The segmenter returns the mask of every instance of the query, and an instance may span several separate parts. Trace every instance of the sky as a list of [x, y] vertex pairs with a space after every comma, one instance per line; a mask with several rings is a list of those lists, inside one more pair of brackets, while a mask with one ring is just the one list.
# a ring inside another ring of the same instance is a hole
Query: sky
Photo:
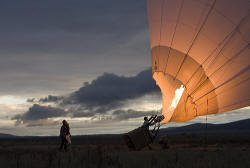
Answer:
[[[142, 122], [143, 115], [160, 114], [161, 104], [161, 94], [159, 88], [155, 87], [152, 77], [149, 33], [147, 19], [146, 2], [142, 0], [107, 0], [103, 1], [99, 0], [59, 0], [21, 0], [0, 0], [0, 59], [0, 133], [8, 133], [16, 135], [58, 135], [61, 121], [66, 118], [71, 126], [72, 135], [90, 134], [123, 133], [139, 126]], [[249, 107], [223, 114], [209, 116], [209, 123], [224, 123], [249, 118]], [[179, 126], [199, 122], [204, 122], [204, 117], [200, 117], [187, 123], [170, 123], [164, 127]]]

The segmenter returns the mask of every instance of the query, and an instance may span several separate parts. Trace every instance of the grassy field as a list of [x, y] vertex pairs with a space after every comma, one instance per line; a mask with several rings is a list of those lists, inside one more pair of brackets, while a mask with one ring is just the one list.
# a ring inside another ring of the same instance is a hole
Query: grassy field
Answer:
[[168, 136], [169, 144], [169, 148], [165, 149], [158, 143], [159, 139], [156, 140], [154, 144], [151, 145], [152, 151], [147, 148], [140, 151], [130, 151], [123, 142], [120, 136], [109, 135], [97, 136], [91, 136], [73, 137], [72, 141], [73, 143], [68, 152], [61, 152], [57, 150], [60, 142], [57, 137], [23, 138], [0, 139], [0, 159], [1, 167], [6, 168], [70, 168], [68, 167], [77, 168], [90, 168], [94, 167], [101, 168], [101, 167], [106, 168], [118, 167], [131, 168], [135, 167], [138, 168], [163, 168], [167, 167], [180, 168], [231, 168], [240, 167], [245, 168], [250, 167], [250, 140], [248, 136], [237, 138], [234, 136], [229, 137], [223, 136], [213, 136], [211, 135], [206, 139], [200, 135], [194, 134], [174, 134]]

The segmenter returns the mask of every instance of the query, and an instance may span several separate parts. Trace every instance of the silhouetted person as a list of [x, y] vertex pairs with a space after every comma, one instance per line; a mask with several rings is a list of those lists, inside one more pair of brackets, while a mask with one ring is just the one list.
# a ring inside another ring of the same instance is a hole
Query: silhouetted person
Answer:
[[63, 120], [62, 122], [63, 126], [62, 124], [60, 131], [61, 144], [59, 150], [65, 149], [63, 150], [67, 151], [67, 145], [70, 144], [71, 144], [71, 142], [70, 137], [71, 137], [69, 124], [68, 123], [66, 120]]
[[143, 126], [147, 127], [149, 130], [149, 120], [147, 116], [145, 116], [144, 119]]
[[169, 147], [169, 142], [168, 135], [166, 134], [161, 137], [160, 138], [159, 143], [162, 147], [164, 149], [169, 149], [170, 145]]
[[[142, 126], [147, 128], [149, 134], [152, 140], [152, 142], [155, 136], [155, 134], [153, 133], [154, 132], [149, 130], [149, 126], [151, 126], [155, 124], [154, 121], [154, 120], [156, 117], [156, 115], [152, 115], [149, 119], [146, 115], [144, 118], [144, 121]], [[148, 146], [149, 150], [152, 150], [151, 146], [149, 145], [151, 144], [146, 145]]]
[[154, 115], [153, 115], [149, 118], [149, 120], [147, 116], [144, 117], [144, 121], [143, 126], [145, 126], [148, 130], [149, 128], [149, 126], [154, 125], [154, 120], [156, 116]]
[[156, 115], [152, 115], [148, 120], [148, 117], [146, 116], [144, 117], [144, 121], [143, 126], [146, 127], [151, 137], [154, 138], [155, 136], [154, 131], [155, 129], [152, 131], [149, 130], [149, 126], [151, 126], [155, 124], [154, 119], [155, 121]]

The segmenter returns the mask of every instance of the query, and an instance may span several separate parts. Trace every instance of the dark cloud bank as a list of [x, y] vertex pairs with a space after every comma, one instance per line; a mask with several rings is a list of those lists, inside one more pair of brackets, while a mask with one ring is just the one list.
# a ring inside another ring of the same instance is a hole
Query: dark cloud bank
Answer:
[[[159, 87], [153, 87], [154, 84], [152, 78], [152, 73], [151, 69], [147, 69], [132, 77], [118, 76], [115, 74], [109, 73], [105, 73], [94, 80], [90, 83], [86, 83], [78, 90], [74, 92], [67, 96], [55, 96], [49, 95], [48, 97], [42, 98], [37, 101], [41, 104], [34, 104], [27, 112], [22, 115], [18, 115], [13, 118], [17, 120], [17, 124], [22, 123], [29, 123], [29, 121], [40, 120], [44, 120], [55, 117], [69, 116], [74, 117], [93, 117], [98, 114], [106, 114], [112, 112], [112, 120], [125, 120], [131, 118], [135, 118], [143, 116], [152, 114], [152, 111], [139, 111], [131, 109], [129, 110], [123, 110], [122, 107], [126, 105], [126, 101], [131, 99], [135, 99], [143, 96], [147, 94], [153, 94], [151, 93], [159, 94], [160, 92]], [[51, 103], [56, 104], [56, 107], [46, 106], [45, 103]], [[34, 99], [29, 99], [28, 102], [34, 102]]]
[[[16, 123], [16, 125], [18, 125], [22, 123], [25, 124], [27, 124], [27, 126], [31, 126], [42, 125], [55, 124], [52, 122], [48, 122], [51, 120], [48, 118], [56, 117], [65, 116], [66, 114], [64, 110], [59, 108], [55, 108], [50, 106], [41, 106], [37, 104], [34, 104], [33, 106], [29, 108], [29, 110], [25, 113], [21, 115], [16, 115], [13, 119], [17, 120]], [[35, 121], [37, 122], [34, 122]]]
[[98, 106], [115, 105], [113, 104], [119, 105], [122, 101], [139, 97], [145, 95], [145, 94], [159, 91], [157, 88], [153, 89], [152, 73], [151, 69], [140, 72], [137, 76], [131, 77], [118, 76], [114, 74], [106, 73], [94, 80], [90, 83], [85, 83], [83, 87], [82, 87], [77, 91], [70, 95], [69, 100], [64, 101], [64, 103], [77, 104], [82, 104], [88, 107]]
[[[151, 65], [150, 58], [149, 36], [147, 23], [146, 0], [59, 0], [0, 0], [0, 18], [1, 22], [0, 37], [0, 53], [1, 57], [0, 66], [0, 78], [1, 82], [0, 93], [9, 94], [25, 94], [28, 92], [35, 92], [39, 94], [45, 91], [64, 91], [68, 89], [72, 79], [87, 78], [99, 75], [102, 72], [116, 72], [121, 75], [124, 72], [135, 72]], [[56, 76], [57, 80], [54, 80]]]

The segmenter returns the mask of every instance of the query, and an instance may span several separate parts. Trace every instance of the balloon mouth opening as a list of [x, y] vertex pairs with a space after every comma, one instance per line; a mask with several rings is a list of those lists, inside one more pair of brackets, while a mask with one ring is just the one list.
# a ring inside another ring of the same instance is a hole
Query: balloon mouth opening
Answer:
[[162, 115], [164, 116], [164, 120], [162, 122], [163, 124], [169, 122], [171, 119], [173, 115], [176, 108], [177, 108], [183, 94], [185, 90], [185, 88], [183, 84], [180, 80], [174, 78], [172, 75], [163, 73], [164, 72], [157, 72], [153, 74], [153, 78], [155, 79], [156, 83], [160, 88], [162, 93]]
[[[162, 115], [165, 117], [163, 118], [167, 118], [165, 119], [169, 118], [169, 114], [173, 114], [173, 113], [177, 106], [182, 96], [185, 89], [186, 88], [182, 85], [181, 84], [180, 88], [179, 88], [175, 90], [175, 94], [172, 100], [170, 106], [166, 109], [168, 110], [164, 111]], [[163, 120], [163, 123], [165, 123], [169, 121]]]

